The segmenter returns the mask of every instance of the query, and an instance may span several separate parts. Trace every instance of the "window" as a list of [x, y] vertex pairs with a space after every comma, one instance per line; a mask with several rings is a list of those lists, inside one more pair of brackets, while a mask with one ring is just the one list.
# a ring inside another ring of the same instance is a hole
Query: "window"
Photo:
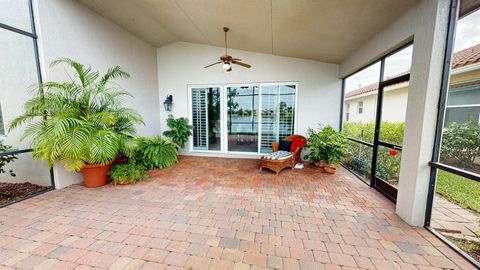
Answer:
[[191, 120], [194, 127], [191, 145], [192, 151], [206, 151], [237, 152], [258, 154], [271, 152], [272, 143], [295, 133], [297, 84], [290, 84], [267, 83], [261, 84], [240, 85], [217, 87], [190, 87]]
[[363, 101], [359, 101], [357, 105], [358, 110], [358, 114], [363, 114]]
[[[347, 106], [345, 120], [341, 129], [349, 140], [347, 146], [347, 155], [343, 162], [346, 167], [356, 174], [359, 178], [380, 190], [391, 200], [396, 200], [399, 177], [404, 128], [408, 95], [409, 77], [413, 48], [413, 44], [408, 44], [382, 58], [378, 61], [358, 72], [344, 79], [345, 105]], [[350, 114], [350, 104], [356, 105], [354, 113]]]
[[[476, 266], [480, 268], [479, 255], [480, 237], [474, 232], [478, 226], [480, 215], [479, 193], [480, 189], [480, 124], [479, 120], [480, 108], [480, 59], [477, 55], [480, 51], [480, 3], [472, 1], [460, 1], [460, 5], [455, 5], [456, 1], [452, 1], [451, 20], [447, 43], [447, 56], [444, 65], [444, 79], [442, 85], [435, 143], [431, 165], [430, 187], [426, 211], [425, 227], [430, 230], [442, 235], [449, 245], [454, 246], [463, 251], [462, 254]], [[464, 228], [473, 228], [473, 237], [465, 232]]]
[[[32, 185], [39, 185], [34, 189], [47, 190], [53, 187], [53, 174], [45, 162], [39, 162], [33, 159], [31, 151], [31, 143], [29, 139], [21, 140], [22, 135], [27, 127], [22, 127], [8, 132], [8, 123], [21, 114], [23, 110], [23, 104], [33, 97], [30, 88], [41, 82], [41, 75], [38, 55], [37, 38], [32, 15], [33, 7], [31, 0], [2, 0], [0, 11], [0, 57], [1, 61], [0, 70], [0, 121], [0, 141], [1, 155], [13, 158], [2, 165], [5, 173], [0, 173], [0, 184], [7, 183], [15, 183], [22, 184], [28, 182]], [[13, 198], [7, 197], [2, 202], [10, 203]], [[30, 195], [26, 194], [20, 194], [19, 198]], [[19, 186], [18, 190], [25, 189]]]

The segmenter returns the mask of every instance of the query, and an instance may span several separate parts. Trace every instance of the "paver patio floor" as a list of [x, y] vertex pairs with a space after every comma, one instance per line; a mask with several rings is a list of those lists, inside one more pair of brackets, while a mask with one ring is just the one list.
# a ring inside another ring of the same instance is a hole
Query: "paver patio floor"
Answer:
[[153, 172], [150, 180], [132, 186], [107, 186], [95, 189], [88, 189], [78, 185], [55, 191], [0, 209], [0, 264], [6, 269], [88, 269], [92, 268], [131, 269], [242, 269], [264, 269], [268, 268], [293, 269], [475, 269], [469, 263], [424, 229], [411, 227], [402, 221], [394, 212], [394, 204], [341, 168], [334, 177], [307, 166], [304, 170], [282, 172], [279, 177], [269, 172], [259, 173], [257, 160], [181, 157], [179, 163], [171, 168]]

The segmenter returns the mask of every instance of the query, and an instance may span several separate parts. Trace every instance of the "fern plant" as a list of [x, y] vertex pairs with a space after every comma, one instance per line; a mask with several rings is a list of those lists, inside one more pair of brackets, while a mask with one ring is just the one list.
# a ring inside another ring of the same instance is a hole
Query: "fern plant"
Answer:
[[163, 139], [161, 136], [158, 136], [153, 138], [142, 137], [137, 139], [138, 141], [138, 146], [136, 150], [135, 159], [137, 163], [143, 165], [146, 169], [166, 168], [171, 166], [178, 161], [178, 151], [177, 149], [178, 145], [168, 140]]
[[97, 164], [104, 165], [113, 161], [120, 151], [130, 153], [134, 143], [135, 124], [143, 123], [141, 116], [134, 110], [122, 106], [122, 99], [131, 96], [128, 92], [118, 89], [110, 82], [119, 78], [129, 78], [130, 75], [118, 66], [112, 67], [102, 76], [91, 68], [68, 58], [63, 58], [52, 62], [51, 67], [62, 64], [75, 71], [70, 81], [62, 82], [46, 82], [38, 85], [34, 91], [34, 97], [24, 104], [24, 113], [12, 121], [9, 126], [9, 131], [22, 125], [27, 125], [21, 139], [32, 138], [33, 157], [39, 160], [47, 160], [50, 167], [57, 161], [61, 161], [69, 171], [79, 171], [87, 164]]
[[141, 165], [137, 164], [133, 162], [129, 162], [125, 164], [114, 164], [108, 174], [113, 184], [133, 184], [148, 178], [148, 176], [145, 172], [145, 167]]
[[163, 135], [169, 138], [175, 143], [182, 148], [184, 148], [185, 144], [188, 140], [192, 133], [193, 126], [189, 124], [188, 118], [182, 117], [176, 119], [172, 116], [174, 115], [169, 115], [167, 121], [167, 125], [170, 129], [170, 130], [163, 132]]

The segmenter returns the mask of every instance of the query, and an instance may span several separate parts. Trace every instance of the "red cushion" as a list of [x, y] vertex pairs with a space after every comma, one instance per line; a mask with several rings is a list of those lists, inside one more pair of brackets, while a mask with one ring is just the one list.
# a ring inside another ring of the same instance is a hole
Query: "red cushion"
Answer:
[[294, 138], [291, 145], [291, 152], [295, 152], [297, 149], [298, 148], [303, 148], [303, 147], [305, 143], [302, 139], [298, 138]]

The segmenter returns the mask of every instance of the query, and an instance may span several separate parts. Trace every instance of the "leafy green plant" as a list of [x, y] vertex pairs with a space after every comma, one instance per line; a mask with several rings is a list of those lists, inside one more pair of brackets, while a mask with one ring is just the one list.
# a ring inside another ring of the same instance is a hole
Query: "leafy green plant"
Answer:
[[13, 129], [28, 123], [21, 139], [32, 138], [33, 157], [39, 160], [47, 160], [50, 167], [57, 161], [61, 161], [69, 171], [80, 171], [85, 164], [107, 164], [113, 161], [120, 151], [128, 152], [133, 143], [135, 130], [134, 125], [143, 123], [141, 116], [134, 110], [122, 107], [122, 99], [131, 96], [128, 92], [118, 89], [110, 82], [119, 78], [129, 78], [130, 75], [118, 66], [110, 68], [101, 78], [99, 72], [70, 59], [64, 58], [52, 62], [51, 67], [64, 64], [75, 72], [70, 82], [46, 82], [38, 85], [34, 92], [35, 96], [24, 104], [24, 113], [10, 123], [9, 130]]
[[148, 176], [145, 171], [145, 167], [134, 162], [130, 162], [123, 164], [114, 164], [108, 174], [113, 184], [124, 184], [126, 183], [133, 184], [148, 178]]
[[[346, 149], [347, 154], [346, 155], [342, 162], [348, 167], [360, 174], [369, 177], [371, 173], [372, 153], [372, 148], [353, 141], [348, 141]], [[376, 175], [395, 185], [398, 181], [398, 176], [400, 168], [401, 158], [400, 154], [393, 156], [389, 154], [389, 148], [379, 148], [377, 168]], [[343, 128], [343, 132], [345, 136], [362, 140], [368, 142], [373, 142], [374, 122], [367, 123], [349, 122], [345, 122]], [[381, 140], [401, 145], [403, 142], [405, 123], [403, 122], [388, 122], [384, 121], [381, 125], [380, 140]]]
[[178, 152], [176, 144], [168, 140], [163, 139], [161, 136], [156, 136], [158, 137], [150, 138], [144, 137], [138, 138], [138, 147], [135, 154], [135, 159], [137, 163], [143, 165], [146, 169], [166, 168], [171, 166], [177, 162], [178, 158]]
[[338, 165], [341, 160], [345, 157], [346, 153], [345, 148], [347, 141], [341, 132], [335, 130], [330, 126], [326, 126], [321, 129], [317, 131], [311, 128], [308, 130], [309, 136], [306, 147], [311, 152], [307, 155], [307, 159], [312, 162], [316, 162], [322, 160], [327, 164], [334, 165]]
[[[14, 171], [12, 170], [8, 170], [7, 172], [4, 168], [8, 163], [12, 162], [17, 159], [18, 159], [17, 155], [12, 154], [10, 155], [0, 156], [0, 174], [7, 173], [11, 175], [9, 176], [15, 177], [16, 175]], [[12, 147], [12, 146], [4, 144], [3, 140], [0, 140], [0, 153], [3, 153], [11, 151]]]
[[172, 116], [174, 115], [169, 115], [167, 121], [167, 125], [170, 129], [170, 130], [163, 132], [163, 135], [169, 138], [175, 143], [182, 148], [184, 148], [185, 144], [188, 140], [192, 133], [193, 126], [189, 124], [188, 118], [182, 117], [176, 119]]
[[473, 121], [470, 118], [467, 122], [459, 124], [454, 122], [449, 127], [444, 129], [442, 143], [441, 153], [442, 159], [446, 159], [458, 166], [464, 168], [471, 168], [474, 164], [476, 158], [480, 156], [480, 124]]

